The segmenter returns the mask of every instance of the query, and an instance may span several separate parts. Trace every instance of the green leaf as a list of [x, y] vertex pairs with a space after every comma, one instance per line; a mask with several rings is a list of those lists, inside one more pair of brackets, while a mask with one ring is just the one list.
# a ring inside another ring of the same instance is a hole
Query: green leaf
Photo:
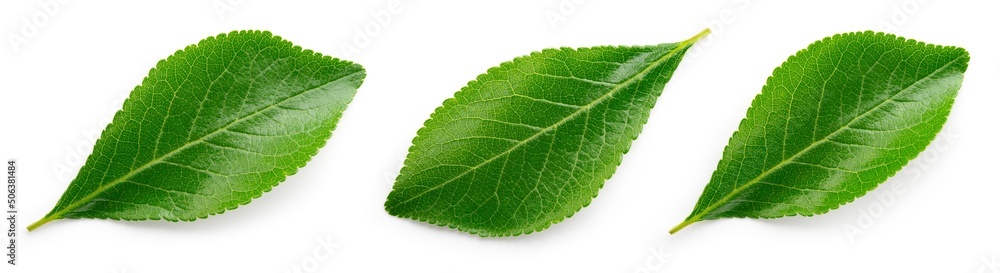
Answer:
[[968, 53], [962, 48], [931, 45], [887, 34], [868, 31], [836, 35], [818, 41], [791, 57], [773, 72], [725, 149], [717, 168], [690, 216], [670, 232], [676, 232], [693, 222], [723, 218], [774, 218], [797, 215], [810, 216], [826, 213], [865, 194], [893, 175], [928, 146], [945, 122], [962, 81], [969, 59]]
[[135, 88], [95, 145], [93, 152], [51, 212], [30, 227], [29, 231], [55, 219], [93, 218], [123, 220], [146, 220], [191, 221], [222, 213], [246, 203], [268, 191], [305, 164], [329, 138], [338, 120], [364, 79], [365, 73], [361, 66], [303, 49], [268, 32], [254, 31], [236, 31], [205, 39], [160, 61], [139, 86]]
[[539, 231], [570, 216], [590, 203], [604, 183], [613, 173], [646, 121], [652, 107], [688, 48], [698, 39], [708, 34], [707, 30], [687, 41], [649, 46], [545, 49], [501, 64], [476, 78], [435, 111], [418, 132], [403, 167], [385, 204], [388, 214], [454, 228], [483, 236], [512, 236]]

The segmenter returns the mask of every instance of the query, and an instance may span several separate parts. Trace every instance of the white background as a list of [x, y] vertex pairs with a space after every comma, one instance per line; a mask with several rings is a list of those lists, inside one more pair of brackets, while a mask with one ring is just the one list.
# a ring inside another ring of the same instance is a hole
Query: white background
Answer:
[[[20, 165], [20, 233], [18, 266], [0, 266], [7, 272], [110, 272], [402, 272], [731, 272], [735, 271], [820, 272], [998, 272], [995, 262], [1000, 258], [1000, 185], [996, 178], [1000, 108], [1000, 46], [995, 27], [1000, 25], [998, 1], [889, 0], [815, 1], [569, 1], [400, 1], [388, 24], [374, 19], [372, 13], [388, 12], [389, 0], [299, 3], [288, 1], [71, 1], [39, 0], [0, 3], [0, 91], [2, 95], [0, 159], [16, 158]], [[188, 223], [58, 220], [28, 234], [23, 228], [50, 210], [80, 167], [95, 139], [131, 90], [159, 60], [206, 37], [238, 29], [267, 29], [301, 46], [365, 65], [369, 75], [325, 148], [296, 175], [249, 205], [203, 220]], [[689, 53], [660, 98], [644, 130], [615, 175], [588, 208], [542, 232], [520, 237], [486, 238], [390, 216], [382, 208], [415, 131], [438, 105], [477, 75], [502, 62], [544, 48], [564, 46], [641, 45], [681, 41], [708, 27], [716, 31]], [[715, 167], [728, 140], [771, 71], [792, 54], [816, 40], [839, 32], [878, 29], [925, 42], [965, 47], [973, 56], [945, 131], [922, 156], [876, 191], [825, 216], [768, 220], [729, 219], [697, 223], [672, 236], [666, 231], [687, 217]], [[368, 25], [368, 42], [356, 37]], [[13, 36], [23, 37], [27, 42], [10, 44]], [[332, 244], [330, 255], [320, 247]]]

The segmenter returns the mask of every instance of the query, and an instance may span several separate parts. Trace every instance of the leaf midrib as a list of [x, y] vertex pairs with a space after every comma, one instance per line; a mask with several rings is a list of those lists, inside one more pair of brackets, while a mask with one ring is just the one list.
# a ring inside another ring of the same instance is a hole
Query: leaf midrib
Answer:
[[701, 218], [724, 204], [744, 190], [756, 184], [769, 175], [774, 172], [793, 162], [797, 158], [807, 153], [819, 145], [828, 141], [838, 134], [850, 127], [855, 122], [879, 109], [887, 103], [893, 100], [901, 94], [907, 93], [918, 85], [930, 79], [949, 68], [963, 58], [960, 56], [945, 64], [940, 68], [932, 72], [899, 91], [863, 113], [857, 116], [836, 130], [827, 135], [823, 138], [812, 143], [792, 156], [780, 162], [754, 178], [737, 188], [721, 199], [713, 203], [697, 214], [693, 215], [686, 220], [685, 223], [691, 223], [702, 220]]
[[398, 206], [412, 201], [430, 192], [434, 191], [459, 179], [485, 165], [510, 153], [524, 145], [575, 118], [581, 114], [588, 111], [593, 107], [611, 97], [625, 87], [630, 85], [650, 72], [653, 68], [657, 67], [664, 61], [669, 59], [673, 56], [680, 50], [689, 46], [707, 33], [704, 32], [692, 38], [676, 44], [676, 46], [663, 56], [659, 58], [638, 73], [633, 75], [624, 81], [616, 85], [605, 94], [591, 102], [585, 105], [581, 106], [575, 111], [566, 117], [546, 127], [504, 151], [476, 165], [448, 180], [417, 194], [410, 198], [387, 207], [390, 210]]
[[279, 105], [312, 91], [320, 89], [354, 76], [363, 72], [361, 71], [356, 71], [336, 79], [308, 89], [283, 99], [231, 122], [197, 139], [191, 141], [171, 151], [151, 160], [145, 164], [108, 183], [103, 185], [93, 192], [57, 211], [48, 215], [41, 221], [59, 219], [62, 215], [91, 200], [106, 190], [113, 187], [146, 170], [147, 169], [160, 163], [164, 160], [187, 149], [203, 142], [219, 133], [226, 131], [231, 127], [256, 116], [264, 112], [274, 109]]

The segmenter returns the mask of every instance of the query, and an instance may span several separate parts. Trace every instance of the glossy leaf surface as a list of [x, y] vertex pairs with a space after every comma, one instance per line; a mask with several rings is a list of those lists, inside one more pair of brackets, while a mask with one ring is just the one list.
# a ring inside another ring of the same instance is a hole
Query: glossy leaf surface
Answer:
[[207, 38], [160, 61], [139, 86], [135, 88], [95, 145], [93, 152], [53, 209], [45, 218], [30, 226], [29, 230], [56, 219], [87, 218], [126, 220], [146, 220], [191, 221], [238, 207], [267, 192], [305, 164], [325, 143], [365, 76], [362, 66], [303, 49], [267, 32], [239, 31]]
[[511, 236], [539, 231], [570, 216], [590, 203], [604, 183], [613, 173], [646, 121], [652, 107], [687, 50], [704, 33], [684, 42], [645, 46], [548, 49], [515, 59], [490, 69], [443, 103], [418, 132], [405, 163], [385, 204], [385, 209], [392, 215], [449, 227], [484, 236]]
[[820, 40], [792, 56], [773, 72], [725, 149], [717, 168], [690, 216], [670, 233], [697, 221], [736, 217], [773, 218], [797, 215], [809, 216], [826, 213], [871, 191], [894, 174], [926, 148], [943, 126], [962, 82], [970, 56], [964, 49], [931, 45], [882, 33], [858, 32], [837, 35]]

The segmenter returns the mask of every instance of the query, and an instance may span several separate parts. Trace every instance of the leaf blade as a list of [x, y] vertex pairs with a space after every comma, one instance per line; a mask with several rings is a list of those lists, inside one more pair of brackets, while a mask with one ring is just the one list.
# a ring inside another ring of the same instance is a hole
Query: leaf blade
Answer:
[[[828, 37], [795, 54], [775, 70], [727, 146], [717, 169], [690, 216], [670, 232], [674, 233], [695, 222], [730, 217], [773, 218], [797, 215], [811, 216], [828, 212], [861, 196], [889, 178], [924, 149], [942, 128], [961, 83], [969, 58], [965, 49], [930, 45], [884, 33], [856, 32]], [[770, 120], [770, 115], [777, 112], [784, 120], [784, 125]], [[785, 109], [767, 104], [788, 104]], [[763, 160], [749, 154], [764, 154]], [[833, 66], [822, 66], [829, 61]]]
[[95, 145], [94, 151], [60, 200], [47, 216], [28, 228], [32, 230], [52, 220], [67, 218], [91, 218], [125, 220], [164, 219], [170, 221], [191, 221], [229, 210], [249, 202], [293, 174], [311, 158], [331, 135], [337, 121], [363, 80], [365, 70], [358, 65], [305, 50], [267, 32], [253, 31], [234, 31], [205, 39], [161, 61], [132, 93]]
[[[644, 47], [601, 47], [577, 49], [547, 49], [500, 65], [479, 76], [438, 109], [419, 131], [402, 170], [385, 204], [386, 210], [391, 215], [450, 227], [483, 236], [512, 236], [539, 231], [570, 216], [589, 203], [605, 180], [611, 176], [631, 142], [638, 134], [653, 104], [687, 49], [699, 38], [707, 34], [707, 30], [685, 42]], [[596, 122], [604, 127], [598, 133], [591, 123], [591, 115], [600, 110], [618, 116]], [[592, 147], [601, 151], [587, 160], [586, 147]], [[452, 198], [453, 205], [439, 205], [435, 199]], [[560, 204], [563, 191], [569, 192], [569, 201]], [[574, 158], [570, 163], [552, 153]], [[503, 224], [488, 223], [497, 217]], [[600, 144], [594, 139], [597, 135], [601, 137]], [[580, 184], [573, 188], [569, 183]]]

